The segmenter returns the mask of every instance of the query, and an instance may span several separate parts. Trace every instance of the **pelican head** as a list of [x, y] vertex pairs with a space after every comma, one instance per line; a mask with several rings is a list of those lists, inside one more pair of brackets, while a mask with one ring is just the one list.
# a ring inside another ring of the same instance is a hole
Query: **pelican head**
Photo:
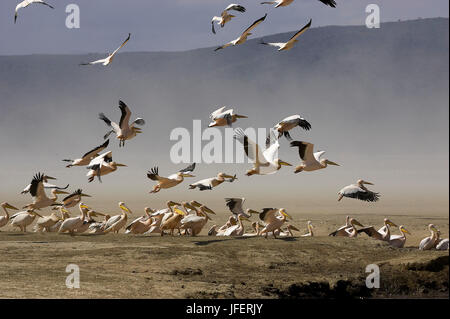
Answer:
[[259, 212], [256, 211], [252, 209], [247, 209], [246, 212], [247, 214], [252, 215], [252, 214], [259, 215]]
[[281, 167], [282, 166], [291, 166], [293, 165], [280, 159], [278, 159], [275, 161], [278, 167], [279, 170]]
[[429, 224], [428, 227], [429, 230], [433, 232], [438, 233], [439, 231], [434, 224]]
[[178, 175], [182, 177], [194, 177], [196, 176], [189, 173], [179, 172]]
[[184, 216], [186, 215], [185, 212], [184, 212], [181, 210], [177, 208], [174, 208], [174, 212], [179, 215]]
[[284, 208], [280, 208], [282, 209], [279, 209], [280, 214], [281, 214], [287, 218], [291, 219], [292, 220], [294, 219], [288, 214]]
[[366, 184], [369, 185], [375, 185], [372, 183], [361, 179], [357, 181], [357, 184], [360, 185]]
[[19, 209], [13, 206], [6, 202], [2, 202], [4, 203], [0, 204], [0, 206], [4, 208], [4, 209], [19, 210]]
[[87, 205], [82, 202], [80, 202], [79, 205], [80, 210], [88, 210], [89, 208]]
[[411, 235], [411, 233], [404, 227], [406, 226], [401, 225], [399, 228], [401, 232], [407, 234]]
[[131, 210], [128, 208], [124, 202], [119, 202], [119, 204], [118, 205], [121, 210], [127, 213], [132, 214]]
[[224, 178], [229, 178], [235, 180], [233, 179], [237, 179], [236, 176], [232, 176], [222, 172], [217, 175], [218, 177], [223, 179]]
[[113, 162], [110, 163], [110, 166], [116, 169], [119, 167], [127, 167], [127, 165], [123, 164], [117, 163], [113, 161]]
[[44, 175], [43, 178], [43, 179], [46, 183], [48, 180], [56, 180], [56, 178], [50, 176]]
[[398, 227], [396, 224], [389, 220], [390, 219], [385, 218], [384, 220], [384, 224], [387, 225], [395, 227]]
[[251, 222], [248, 218], [242, 215], [239, 215], [238, 218], [240, 221], [244, 221]]

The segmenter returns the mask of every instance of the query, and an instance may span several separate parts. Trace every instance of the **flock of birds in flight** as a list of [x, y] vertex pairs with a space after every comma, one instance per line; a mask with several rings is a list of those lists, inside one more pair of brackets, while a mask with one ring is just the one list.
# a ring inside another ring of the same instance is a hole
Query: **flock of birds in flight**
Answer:
[[[124, 227], [127, 233], [138, 234], [169, 233], [173, 236], [176, 229], [179, 235], [195, 236], [199, 234], [215, 212], [206, 206], [196, 201], [178, 203], [170, 200], [165, 208], [156, 210], [146, 207], [144, 216], [138, 218], [127, 225], [128, 215], [132, 213], [125, 203], [119, 202], [121, 214], [112, 216], [94, 211], [81, 201], [83, 197], [91, 197], [79, 189], [70, 194], [65, 191], [69, 186], [61, 187], [48, 183], [53, 177], [38, 173], [33, 177], [31, 182], [21, 193], [30, 193], [34, 201], [22, 208], [27, 210], [9, 216], [8, 210], [19, 210], [6, 202], [0, 205], [6, 214], [0, 217], [0, 229], [9, 223], [23, 231], [38, 217], [34, 231], [80, 233], [88, 231], [92, 233], [117, 233]], [[323, 157], [324, 151], [314, 152], [314, 144], [302, 141], [293, 141], [289, 131], [297, 127], [307, 131], [311, 129], [311, 124], [299, 115], [292, 115], [278, 122], [270, 131], [267, 137], [265, 150], [248, 136], [239, 128], [235, 129], [234, 139], [241, 143], [247, 156], [253, 162], [253, 167], [246, 172], [246, 176], [275, 174], [283, 166], [293, 166], [277, 157], [280, 145], [278, 140], [283, 136], [290, 141], [290, 146], [298, 149], [301, 162], [295, 169], [294, 173], [315, 171], [325, 168], [329, 165], [338, 166], [340, 165]], [[243, 208], [245, 198], [225, 198], [226, 205], [232, 214], [225, 224], [212, 226], [207, 234], [213, 236], [263, 236], [284, 237], [293, 236], [293, 231], [300, 231], [295, 226], [288, 223], [292, 218], [284, 208], [265, 208], [260, 211]], [[113, 161], [111, 150], [100, 154], [109, 146], [109, 135], [114, 134], [119, 141], [119, 147], [125, 147], [125, 141], [132, 139], [142, 132], [141, 126], [145, 125], [145, 119], [137, 118], [130, 124], [131, 110], [123, 101], [119, 101], [119, 108], [121, 112], [119, 123], [113, 122], [104, 114], [100, 112], [99, 117], [110, 129], [104, 137], [104, 143], [87, 152], [78, 159], [64, 159], [68, 168], [76, 166], [86, 166], [88, 181], [92, 182], [96, 176], [101, 183], [101, 177], [109, 174], [126, 165]], [[391, 235], [390, 226], [399, 227], [389, 220], [385, 218], [383, 227], [377, 230], [373, 226], [365, 227], [355, 219], [347, 216], [345, 225], [330, 234], [330, 236], [355, 237], [362, 232], [373, 238], [387, 242], [393, 246], [402, 248], [406, 241], [406, 234], [410, 233], [402, 224], [399, 228], [401, 235]], [[195, 163], [166, 177], [160, 175], [158, 167], [148, 170], [147, 177], [157, 183], [149, 193], [154, 193], [177, 186], [187, 178], [194, 177]], [[371, 202], [379, 201], [380, 195], [364, 186], [374, 184], [361, 179], [355, 183], [342, 188], [338, 193], [338, 201], [345, 197]], [[231, 126], [239, 119], [248, 118], [224, 106], [211, 113], [209, 127]], [[226, 181], [231, 183], [237, 179], [236, 175], [232, 175], [220, 172], [214, 177], [201, 180], [189, 185], [189, 189], [211, 190]], [[440, 239], [440, 231], [431, 223], [428, 228], [432, 234], [420, 242], [419, 249], [448, 249], [448, 239]], [[235, 17], [229, 12], [234, 11], [243, 13], [247, 10], [239, 4], [231, 4], [222, 11], [221, 16], [214, 16], [211, 22], [212, 32], [216, 34], [215, 23], [223, 27]], [[236, 39], [216, 48], [214, 51], [245, 43], [252, 30], [266, 19], [267, 15], [257, 20]], [[262, 44], [277, 47], [279, 51], [289, 50], [298, 42], [297, 38], [311, 26], [311, 21], [293, 35], [289, 41], [281, 43], [269, 43], [262, 41]], [[126, 40], [114, 51], [105, 58], [80, 65], [110, 65], [117, 52], [132, 38], [130, 33]], [[41, 0], [24, 0], [16, 6], [14, 23], [16, 23], [19, 9], [25, 8], [34, 3], [54, 7]], [[254, 232], [245, 232], [244, 221], [250, 221], [251, 215], [258, 215], [261, 222], [254, 222], [250, 225]], [[294, 0], [278, 0], [261, 3], [283, 7], [291, 4]], [[60, 215], [53, 213], [47, 217], [35, 212], [48, 207], [59, 210]], [[76, 206], [80, 209], [80, 216], [70, 217], [69, 209]], [[312, 222], [308, 220], [307, 225], [308, 232], [303, 237], [314, 235]], [[331, 0], [318, 0], [331, 7], [336, 7], [336, 2]], [[58, 194], [67, 194], [60, 204], [58, 201]], [[45, 189], [51, 189], [52, 198], [47, 196]], [[99, 222], [93, 218], [103, 216], [104, 220]]]

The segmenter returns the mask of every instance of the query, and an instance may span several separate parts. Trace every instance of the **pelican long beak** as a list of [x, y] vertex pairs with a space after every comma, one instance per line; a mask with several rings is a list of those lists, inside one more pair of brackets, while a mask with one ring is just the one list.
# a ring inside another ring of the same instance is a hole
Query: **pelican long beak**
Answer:
[[292, 164], [286, 162], [281, 160], [279, 160], [279, 164], [281, 165], [288, 166], [292, 166]]
[[327, 164], [329, 165], [340, 166], [340, 165], [334, 162], [327, 160]]
[[254, 214], [259, 215], [260, 213], [254, 210], [250, 209], [249, 208], [247, 212], [250, 214]]
[[58, 194], [69, 194], [69, 193], [64, 191], [58, 190], [57, 190], [53, 193]]
[[34, 211], [30, 213], [35, 214], [33, 215], [38, 216], [42, 218], [43, 218], [43, 216]]
[[411, 235], [411, 234], [407, 229], [403, 227], [401, 230], [403, 233]]
[[207, 213], [216, 215], [216, 213], [212, 210], [206, 206], [203, 205], [202, 207], [203, 211], [205, 211]]
[[169, 201], [168, 205], [171, 206], [176, 206], [174, 205], [181, 206], [181, 204], [177, 202], [171, 201]]
[[122, 204], [123, 205], [118, 206], [121, 207], [119, 208], [126, 212], [130, 214], [132, 214], [132, 213], [129, 208]]
[[45, 176], [45, 179], [50, 180], [58, 180], [56, 178], [49, 176]]
[[11, 209], [14, 210], [19, 210], [19, 209], [7, 203], [6, 205], [5, 203], [5, 208]]
[[238, 178], [235, 176], [233, 176], [225, 174], [222, 176], [225, 178], [229, 178], [234, 180]]
[[87, 194], [82, 193], [80, 196], [85, 197], [93, 197]]
[[195, 205], [193, 205], [190, 203], [184, 203], [184, 205], [187, 209], [188, 208], [192, 210], [195, 210], [196, 209]]
[[81, 207], [79, 208], [89, 209], [89, 207], [87, 205], [83, 204], [79, 206]]
[[249, 222], [251, 222], [250, 219], [247, 218], [247, 217], [240, 215], [239, 219], [240, 217], [240, 221], [241, 220]]
[[118, 167], [127, 167], [127, 165], [118, 163], [115, 165]]
[[358, 221], [354, 219], [353, 220], [353, 224], [361, 227], [364, 227], [364, 225], [363, 225]]
[[183, 173], [184, 174], [180, 174], [184, 177], [195, 177], [195, 176], [191, 174], [187, 174]]
[[188, 204], [190, 204], [197, 207], [201, 207], [202, 205], [202, 204], [196, 201], [192, 201]]
[[396, 224], [389, 220], [386, 222], [386, 223], [391, 226], [396, 227], [398, 227]]
[[280, 212], [281, 214], [290, 219], [293, 220], [293, 218], [283, 209], [281, 209]]
[[175, 213], [176, 213], [183, 216], [186, 214], [181, 210], [177, 208], [174, 208]]
[[373, 183], [365, 181], [363, 181], [363, 184], [371, 185], [375, 185]]

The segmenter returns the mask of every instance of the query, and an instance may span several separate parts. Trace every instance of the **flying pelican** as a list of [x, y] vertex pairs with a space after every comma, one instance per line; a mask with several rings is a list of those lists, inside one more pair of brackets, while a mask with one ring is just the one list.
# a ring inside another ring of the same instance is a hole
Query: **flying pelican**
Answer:
[[88, 212], [90, 208], [83, 203], [81, 201], [78, 206], [80, 211], [80, 215], [76, 217], [68, 218], [65, 219], [62, 223], [59, 229], [58, 233], [68, 232], [72, 235], [74, 234], [75, 230], [83, 226], [84, 223]]
[[109, 174], [116, 171], [118, 167], [127, 167], [127, 165], [118, 163], [112, 160], [112, 153], [113, 152], [109, 151], [95, 158], [91, 161], [87, 167], [89, 171], [86, 176], [89, 177], [87, 181], [92, 182], [94, 179], [96, 175], [101, 183], [101, 176]]
[[153, 220], [151, 216], [154, 212], [151, 208], [147, 207], [144, 208], [145, 215], [140, 217], [136, 219], [127, 226], [126, 229], [125, 233], [140, 234], [142, 234], [149, 230], [149, 229], [153, 222]]
[[282, 166], [292, 166], [292, 165], [276, 157], [278, 154], [278, 150], [280, 146], [278, 140], [273, 143], [262, 153], [260, 146], [252, 140], [246, 135], [242, 129], [236, 129], [235, 132], [234, 138], [240, 142], [244, 147], [245, 152], [248, 158], [252, 160], [254, 164], [253, 168], [247, 171], [245, 175], [250, 176], [256, 174], [263, 175], [267, 175], [276, 173]]
[[190, 207], [196, 211], [196, 215], [189, 215], [185, 217], [180, 221], [181, 225], [181, 229], [188, 230], [191, 236], [197, 236], [201, 231], [206, 224], [211, 218], [207, 215], [216, 213], [204, 205], [198, 203], [194, 201], [189, 202]]
[[239, 215], [242, 215], [247, 218], [250, 218], [252, 214], [258, 214], [259, 216], [259, 212], [256, 211], [251, 209], [247, 209], [245, 212], [243, 209], [243, 205], [245, 201], [245, 198], [225, 198], [226, 204], [226, 205], [229, 209], [233, 215], [236, 221]]
[[122, 202], [119, 202], [119, 208], [120, 208], [122, 212], [120, 215], [113, 216], [106, 222], [104, 233], [115, 232], [115, 233], [119, 233], [120, 229], [126, 226], [127, 220], [128, 218], [127, 213], [132, 214], [131, 210]]
[[264, 42], [263, 38], [260, 43], [264, 45], [266, 45], [279, 48], [278, 49], [278, 51], [286, 51], [292, 49], [297, 42], [298, 42], [297, 38], [305, 32], [311, 27], [312, 19], [311, 19], [308, 24], [307, 24], [300, 30], [293, 35], [289, 40], [290, 41], [279, 43], [270, 43]]
[[109, 146], [109, 140], [108, 138], [102, 145], [96, 147], [82, 156], [81, 158], [73, 160], [71, 159], [65, 159], [62, 161], [66, 162], [71, 163], [66, 166], [68, 168], [75, 166], [84, 166], [88, 165], [91, 160], [99, 155], [99, 153]]
[[431, 250], [431, 249], [436, 247], [436, 242], [438, 238], [438, 234], [439, 230], [437, 229], [435, 225], [429, 223], [428, 228], [431, 234], [430, 236], [425, 238], [420, 242], [419, 246], [419, 250]]
[[406, 234], [412, 235], [411, 234], [405, 227], [406, 226], [401, 225], [399, 228], [401, 235], [392, 235], [388, 240], [388, 242], [391, 246], [399, 248], [403, 248], [406, 242], [406, 237], [405, 233]]
[[247, 37], [253, 33], [249, 32], [251, 31], [262, 22], [264, 21], [267, 15], [267, 13], [265, 16], [257, 20], [241, 34], [238, 38], [227, 43], [215, 49], [214, 51], [218, 51], [218, 50], [226, 48], [226, 47], [239, 45], [244, 43], [247, 41]]
[[321, 157], [326, 151], [322, 151], [314, 152], [314, 144], [306, 142], [298, 141], [292, 141], [290, 144], [291, 147], [298, 147], [299, 155], [303, 162], [295, 169], [294, 173], [298, 173], [304, 171], [313, 171], [326, 168], [329, 165], [340, 166], [340, 165], [325, 158], [321, 159]]
[[5, 216], [0, 216], [0, 228], [4, 227], [8, 223], [10, 219], [10, 215], [9, 214], [8, 209], [14, 210], [18, 210], [19, 209], [5, 202], [3, 202], [0, 206], [4, 210], [5, 214]]
[[125, 46], [125, 45], [130, 39], [131, 35], [129, 32], [127, 39], [123, 42], [121, 46], [114, 51], [114, 52], [110, 54], [108, 52], [108, 56], [106, 58], [98, 60], [92, 62], [84, 63], [79, 64], [83, 66], [87, 65], [91, 65], [102, 64], [103, 66], [107, 66], [111, 64], [116, 54], [121, 48]]
[[385, 218], [384, 221], [384, 226], [386, 227], [381, 229], [385, 229], [385, 232], [380, 232], [375, 229], [374, 226], [365, 227], [358, 230], [358, 233], [364, 232], [365, 233], [370, 237], [380, 240], [385, 241], [389, 241], [390, 237], [390, 231], [389, 226], [398, 227], [396, 224], [389, 220], [390, 219]]
[[355, 219], [348, 216], [346, 216], [346, 224], [335, 231], [329, 234], [329, 236], [353, 237], [357, 237], [357, 230], [355, 226], [356, 225], [362, 227], [366, 227], [363, 225]]
[[57, 204], [56, 202], [59, 194], [69, 194], [66, 192], [60, 190], [56, 188], [51, 191], [53, 197], [49, 198], [46, 194], [44, 188], [44, 181], [47, 179], [55, 179], [46, 175], [39, 173], [33, 177], [29, 191], [33, 199], [33, 203], [27, 205], [23, 208], [30, 210], [37, 210], [51, 206]]
[[[48, 180], [56, 180], [56, 178], [52, 177], [42, 174], [43, 175], [42, 180], [43, 178], [43, 187], [46, 189], [55, 189], [64, 190], [68, 188], [69, 186], [69, 184], [68, 184], [64, 187], [59, 187], [55, 185], [51, 184], [48, 183]], [[21, 194], [25, 194], [29, 193], [32, 185], [30, 182], [22, 191]]]
[[92, 196], [83, 193], [82, 189], [77, 189], [77, 190], [65, 197], [62, 201], [63, 206], [67, 209], [75, 206], [81, 201], [82, 197], [90, 197]]
[[308, 233], [307, 233], [303, 235], [300, 236], [302, 237], [313, 237], [314, 235], [313, 230], [314, 228], [311, 221], [308, 221], [307, 224]]
[[[237, 179], [236, 175], [232, 176], [225, 173], [219, 173], [216, 177], [208, 178], [209, 179], [204, 179], [189, 185], [189, 188], [192, 189], [198, 188], [200, 191], [207, 190], [211, 190], [215, 187], [221, 184], [225, 181], [230, 182], [232, 182]], [[230, 178], [227, 181], [226, 178]]]
[[259, 215], [260, 219], [265, 222], [265, 227], [261, 230], [260, 235], [264, 234], [267, 239], [268, 233], [272, 233], [272, 234], [276, 239], [276, 230], [281, 231], [281, 227], [283, 226], [287, 219], [287, 218], [292, 219], [292, 217], [288, 214], [284, 208], [276, 209], [278, 208], [264, 208]]
[[194, 163], [179, 171], [178, 172], [167, 177], [163, 177], [159, 175], [158, 167], [153, 168], [147, 173], [147, 177], [152, 180], [158, 182], [158, 184], [154, 186], [150, 193], [156, 193], [163, 189], [171, 188], [179, 184], [183, 181], [185, 177], [196, 177], [190, 173], [194, 171], [196, 163]]
[[358, 199], [363, 201], [374, 202], [378, 201], [380, 197], [379, 193], [372, 192], [365, 187], [364, 184], [373, 185], [373, 183], [365, 181], [361, 179], [354, 184], [349, 185], [341, 189], [338, 194], [339, 194], [338, 201], [340, 201], [343, 197], [354, 198]]
[[[280, 138], [283, 134], [290, 142], [292, 139], [289, 132], [289, 131], [297, 126], [307, 131], [311, 129], [311, 124], [306, 120], [299, 115], [294, 115], [287, 117], [275, 125], [273, 128], [274, 131], [278, 132], [278, 138]], [[267, 138], [270, 138], [270, 134], [269, 132], [269, 137]]]
[[15, 227], [19, 227], [22, 232], [26, 232], [26, 227], [31, 224], [32, 224], [36, 217], [37, 216], [42, 217], [41, 215], [37, 213], [33, 210], [28, 210], [25, 212], [21, 212], [17, 214], [16, 213], [14, 217], [11, 217], [11, 225]]
[[219, 16], [215, 16], [213, 17], [211, 23], [212, 27], [212, 31], [215, 35], [216, 33], [214, 26], [214, 22], [215, 22], [223, 28], [227, 22], [228, 23], [232, 18], [236, 17], [234, 15], [230, 14], [229, 15], [229, 11], [237, 11], [242, 13], [246, 11], [245, 7], [242, 6], [238, 4], [230, 4], [223, 10], [220, 17]]
[[48, 4], [42, 0], [25, 0], [21, 2], [16, 6], [15, 11], [14, 23], [16, 23], [18, 15], [18, 10], [24, 8], [28, 7], [29, 5], [34, 3], [39, 4], [41, 4], [47, 6], [52, 9], [54, 9], [54, 7]]
[[121, 100], [119, 102], [119, 107], [121, 111], [121, 116], [119, 124], [113, 122], [102, 113], [99, 114], [99, 118], [105, 122], [107, 126], [113, 128], [104, 136], [104, 140], [108, 138], [110, 134], [115, 133], [119, 142], [119, 147], [123, 146], [125, 145], [125, 141], [134, 138], [137, 134], [142, 133], [141, 128], [135, 127], [145, 125], [145, 120], [141, 118], [137, 118], [129, 125], [131, 114], [129, 107]]
[[[261, 4], [274, 4], [275, 6], [275, 8], [287, 6], [293, 2], [295, 0], [274, 0], [276, 1], [271, 1], [261, 2]], [[318, 0], [324, 4], [334, 8], [336, 7], [336, 3], [335, 0]]]
[[232, 126], [232, 123], [236, 122], [238, 118], [248, 118], [247, 116], [235, 114], [234, 109], [230, 109], [226, 110], [226, 106], [223, 106], [212, 113], [211, 112], [210, 117], [212, 121], [209, 125], [208, 127], [227, 126]]

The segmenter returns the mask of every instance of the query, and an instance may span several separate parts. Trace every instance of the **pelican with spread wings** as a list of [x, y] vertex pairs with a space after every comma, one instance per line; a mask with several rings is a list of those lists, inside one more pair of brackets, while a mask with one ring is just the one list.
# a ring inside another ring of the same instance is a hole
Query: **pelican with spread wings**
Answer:
[[58, 194], [68, 194], [67, 192], [63, 191], [58, 188], [53, 188], [51, 192], [53, 197], [49, 198], [45, 192], [44, 183], [49, 179], [55, 179], [55, 178], [39, 173], [33, 177], [29, 189], [30, 194], [33, 198], [33, 202], [23, 207], [29, 210], [39, 210], [51, 206], [58, 205], [57, 201], [58, 197]]
[[291, 147], [298, 147], [299, 153], [300, 158], [302, 159], [302, 163], [298, 166], [296, 168], [294, 172], [297, 173], [304, 171], [313, 171], [323, 169], [329, 165], [340, 166], [340, 165], [325, 158], [321, 158], [325, 151], [314, 152], [314, 144], [306, 142], [298, 141], [292, 141], [290, 144]]
[[113, 152], [109, 151], [95, 158], [91, 161], [87, 167], [89, 171], [86, 176], [89, 177], [88, 181], [91, 182], [94, 180], [95, 176], [97, 176], [99, 181], [102, 182], [101, 177], [102, 176], [109, 174], [116, 171], [120, 167], [127, 167], [127, 165], [118, 163], [112, 160], [112, 153]]
[[239, 45], [245, 43], [247, 40], [248, 36], [252, 34], [251, 31], [266, 19], [267, 14], [261, 18], [257, 20], [241, 34], [238, 38], [227, 43], [215, 49], [214, 51], [217, 51], [226, 48], [226, 47]]
[[115, 56], [120, 49], [124, 47], [126, 43], [130, 40], [131, 35], [129, 32], [127, 39], [122, 43], [120, 47], [116, 49], [113, 53], [109, 54], [108, 52], [108, 56], [106, 58], [98, 60], [92, 62], [84, 63], [79, 64], [83, 66], [88, 65], [93, 65], [100, 64], [104, 66], [107, 66], [111, 64]]
[[258, 214], [260, 213], [256, 211], [251, 209], [246, 209], [244, 212], [243, 205], [245, 201], [245, 198], [225, 198], [226, 205], [233, 215], [236, 221], [237, 219], [238, 221], [238, 216], [242, 215], [243, 216], [247, 218], [250, 218], [252, 214]]
[[311, 27], [312, 19], [311, 19], [308, 24], [307, 24], [301, 29], [297, 32], [286, 42], [281, 42], [277, 43], [271, 42], [264, 42], [264, 40], [261, 40], [261, 44], [279, 48], [278, 49], [278, 51], [286, 51], [292, 49], [297, 42], [298, 42], [297, 38], [305, 32]]
[[101, 145], [96, 147], [83, 155], [81, 158], [73, 160], [71, 159], [65, 159], [62, 161], [70, 163], [65, 167], [69, 168], [75, 166], [85, 166], [89, 164], [92, 159], [98, 156], [100, 152], [101, 152], [108, 147], [109, 143], [109, 139], [108, 139]]
[[242, 129], [238, 128], [235, 132], [234, 138], [240, 142], [244, 146], [244, 150], [248, 158], [253, 161], [253, 168], [247, 171], [245, 175], [250, 176], [256, 174], [263, 175], [267, 175], [276, 173], [282, 166], [292, 166], [292, 165], [278, 158], [278, 150], [280, 145], [277, 139], [263, 152], [258, 144], [252, 140], [246, 135]]
[[104, 140], [108, 138], [110, 134], [115, 133], [119, 142], [119, 147], [123, 146], [125, 145], [125, 141], [134, 138], [137, 134], [142, 133], [141, 129], [135, 126], [141, 126], [145, 124], [145, 120], [141, 118], [136, 119], [130, 124], [131, 111], [127, 105], [123, 101], [119, 101], [119, 107], [121, 112], [121, 116], [119, 124], [113, 122], [102, 113], [99, 114], [99, 119], [103, 120], [106, 124], [108, 126], [112, 128], [104, 137]]
[[24, 8], [25, 8], [32, 4], [41, 4], [46, 6], [52, 9], [54, 9], [54, 7], [53, 6], [48, 4], [42, 0], [25, 0], [21, 2], [16, 6], [15, 11], [14, 23], [16, 23], [18, 16], [18, 10]]
[[236, 17], [228, 12], [231, 11], [235, 11], [240, 12], [242, 13], [246, 11], [245, 7], [242, 6], [238, 4], [231, 4], [228, 6], [222, 11], [221, 16], [215, 16], [213, 17], [211, 23], [212, 27], [212, 31], [215, 35], [216, 33], [214, 25], [215, 22], [223, 28], [227, 22], [228, 23], [232, 18]]
[[183, 182], [185, 177], [196, 177], [191, 173], [194, 171], [196, 164], [194, 163], [187, 167], [167, 177], [163, 177], [159, 175], [159, 171], [158, 167], [154, 167], [147, 173], [147, 177], [152, 180], [158, 182], [158, 184], [154, 186], [150, 193], [157, 193], [162, 189], [166, 189], [174, 187]]
[[373, 185], [373, 183], [365, 181], [361, 179], [354, 184], [349, 185], [341, 189], [338, 193], [339, 196], [338, 199], [339, 202], [343, 197], [354, 198], [359, 200], [371, 202], [375, 202], [379, 200], [380, 194], [369, 190], [364, 186], [365, 184], [369, 185]]
[[232, 123], [236, 122], [238, 118], [248, 118], [247, 116], [235, 114], [233, 109], [225, 109], [228, 107], [224, 106], [211, 113], [210, 117], [212, 121], [209, 125], [208, 127], [227, 126], [232, 126]]

